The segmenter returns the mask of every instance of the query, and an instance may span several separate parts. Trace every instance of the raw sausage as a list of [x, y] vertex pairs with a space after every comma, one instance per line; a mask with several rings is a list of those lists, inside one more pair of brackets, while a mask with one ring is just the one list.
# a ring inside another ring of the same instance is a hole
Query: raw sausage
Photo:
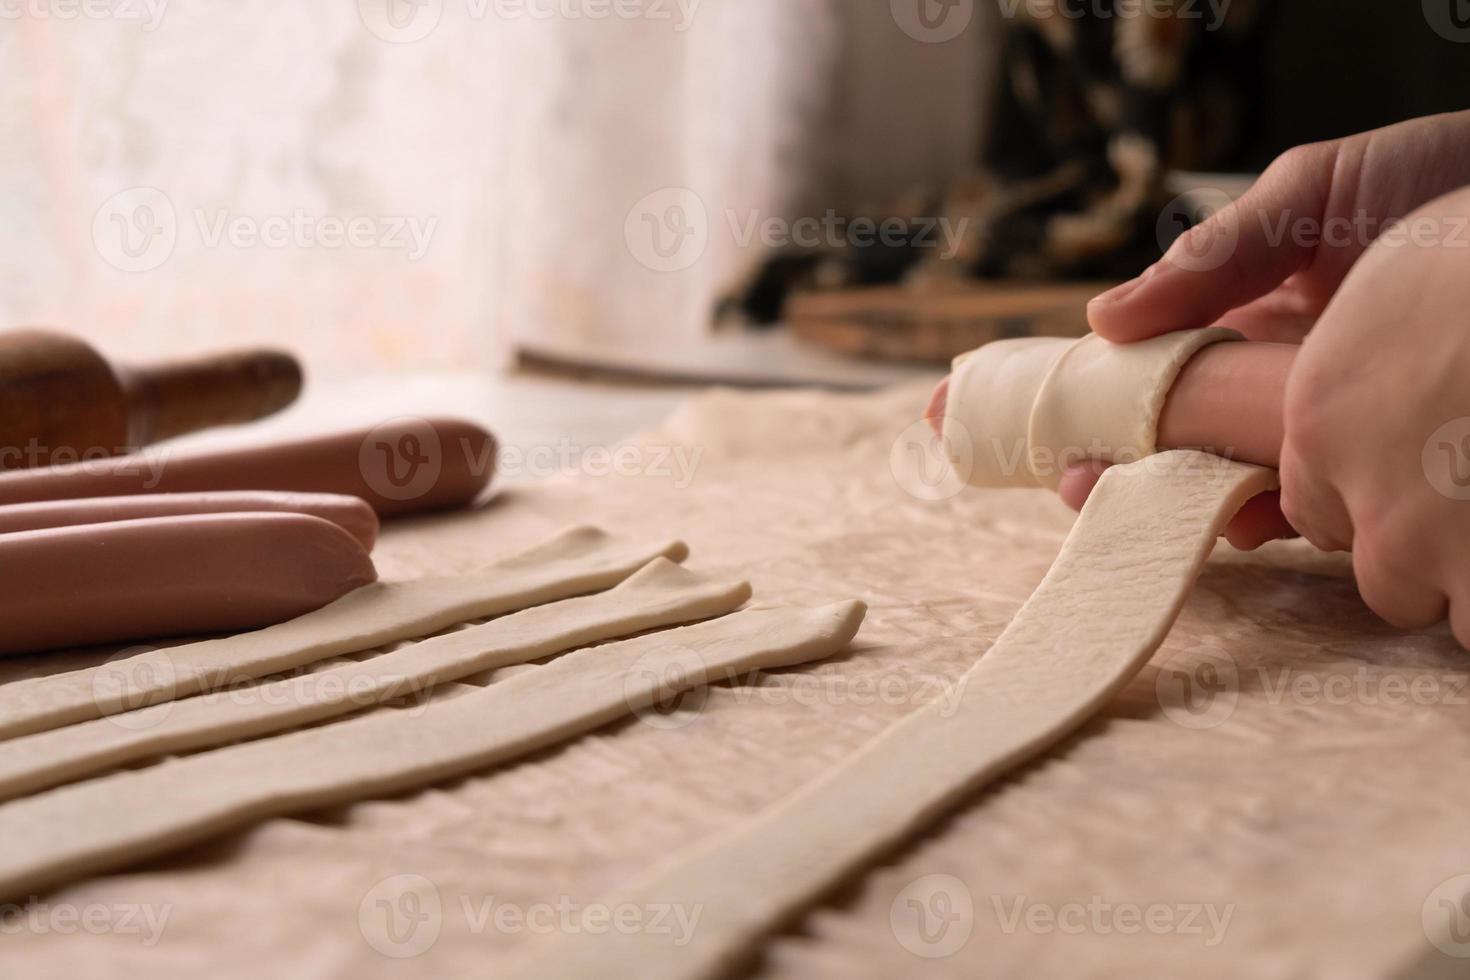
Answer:
[[308, 514], [232, 513], [162, 517], [20, 532], [0, 536], [0, 653], [10, 654], [103, 643], [248, 630], [281, 622], [322, 606], [377, 579], [372, 561], [358, 540], [334, 523]]
[[97, 524], [160, 517], [220, 513], [261, 512], [299, 513], [321, 518], [347, 530], [368, 552], [373, 548], [379, 527], [377, 515], [367, 503], [359, 498], [344, 495], [261, 491], [222, 491], [202, 493], [159, 494], [46, 501], [0, 506], [0, 534], [88, 524]]
[[480, 426], [461, 420], [397, 419], [372, 428], [237, 449], [177, 451], [165, 447], [134, 455], [0, 473], [0, 504], [92, 497], [164, 493], [257, 490], [345, 494], [363, 499], [383, 518], [467, 506], [486, 488], [493, 474], [496, 448], [495, 439]]

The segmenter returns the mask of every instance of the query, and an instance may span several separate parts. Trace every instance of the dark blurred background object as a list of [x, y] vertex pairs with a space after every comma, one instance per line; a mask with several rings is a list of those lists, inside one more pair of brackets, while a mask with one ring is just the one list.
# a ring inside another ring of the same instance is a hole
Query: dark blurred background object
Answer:
[[[1014, 283], [1105, 282], [1131, 278], [1159, 258], [1175, 238], [1249, 183], [1225, 175], [1254, 173], [1291, 146], [1360, 132], [1416, 116], [1464, 108], [1470, 98], [1470, 16], [1460, 17], [1457, 0], [1386, 6], [1257, 0], [1188, 0], [1170, 5], [1141, 4], [1136, 0], [1040, 3], [1002, 2], [999, 29], [984, 36], [1000, 48], [980, 162], [974, 171], [941, 187], [895, 188], [895, 202], [847, 223], [896, 221], [908, 235], [860, 244], [852, 233], [825, 247], [784, 251], [771, 257], [720, 308], [755, 324], [788, 323], [799, 337], [833, 350], [885, 359], [938, 362], [998, 337], [1087, 329], [1076, 287], [1031, 293], [1034, 315], [1015, 307]], [[956, 233], [957, 247], [947, 250], [924, 232], [935, 222]]]
[[1260, 120], [1255, 137], [1240, 153], [1239, 166], [1256, 172], [1290, 146], [1349, 135], [1415, 117], [1470, 108], [1470, 11], [1461, 0], [1409, 0], [1399, 3], [1339, 2], [1332, 0], [1291, 0], [1272, 4], [1264, 40], [1261, 100], [1254, 109]]

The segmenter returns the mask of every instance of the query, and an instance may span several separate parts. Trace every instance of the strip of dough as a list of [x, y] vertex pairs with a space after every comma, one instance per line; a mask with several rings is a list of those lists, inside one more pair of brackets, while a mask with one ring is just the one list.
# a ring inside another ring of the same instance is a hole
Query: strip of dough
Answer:
[[1093, 334], [1076, 341], [1063, 338], [1027, 338], [994, 342], [957, 359], [949, 384], [942, 428], [957, 473], [970, 485], [984, 487], [1057, 487], [1065, 467], [1091, 458], [1127, 464], [1157, 451], [1158, 424], [1169, 392], [1184, 365], [1204, 346], [1242, 339], [1238, 333], [1219, 327], [1173, 332], [1133, 344], [1114, 345]]
[[385, 701], [423, 695], [434, 686], [486, 670], [525, 663], [614, 638], [728, 614], [750, 599], [749, 583], [709, 581], [661, 557], [617, 587], [601, 594], [560, 601], [494, 619], [486, 624], [438, 636], [377, 657], [274, 682], [209, 694], [0, 742], [0, 799], [17, 797], [87, 777], [129, 762], [252, 738], [344, 715]]
[[314, 612], [263, 630], [171, 648], [165, 658], [146, 653], [133, 670], [127, 661], [0, 685], [0, 739], [47, 730], [187, 696], [393, 642], [425, 636], [467, 620], [492, 616], [612, 587], [658, 556], [681, 560], [688, 555], [683, 542], [644, 543], [625, 541], [593, 528], [574, 528], [531, 550], [466, 575], [367, 585]]
[[812, 609], [776, 609], [741, 612], [717, 620], [574, 653], [506, 681], [430, 702], [420, 711], [379, 710], [364, 717], [217, 750], [65, 787], [0, 806], [0, 901], [30, 895], [83, 876], [126, 866], [272, 817], [396, 793], [489, 767], [555, 744], [655, 705], [662, 698], [759, 668], [785, 667], [827, 657], [847, 646], [866, 613], [862, 603], [849, 602]]
[[895, 725], [842, 764], [759, 817], [662, 865], [606, 900], [607, 907], [652, 902], [702, 908], [703, 915], [690, 943], [676, 948], [667, 936], [621, 933], [560, 935], [510, 975], [528, 978], [594, 976], [607, 980], [714, 977], [741, 962], [760, 936], [990, 782], [1055, 745], [1095, 714], [1131, 679], [1164, 641], [1225, 523], [1246, 500], [1277, 485], [1275, 472], [1188, 451], [1171, 452], [1107, 471], [1046, 577], [993, 647], [963, 678], [958, 705], [932, 704]]

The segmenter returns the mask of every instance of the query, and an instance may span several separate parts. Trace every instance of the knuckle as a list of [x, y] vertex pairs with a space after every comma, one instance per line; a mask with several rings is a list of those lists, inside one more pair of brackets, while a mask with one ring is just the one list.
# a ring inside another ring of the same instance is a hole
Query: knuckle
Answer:
[[1361, 531], [1354, 542], [1354, 566], [1356, 570], [1375, 580], [1403, 579], [1413, 565], [1406, 553], [1408, 549], [1403, 542], [1376, 529]]
[[1379, 618], [1398, 629], [1414, 629], [1426, 624], [1415, 623], [1408, 611], [1394, 598], [1393, 594], [1383, 588], [1377, 579], [1362, 571], [1358, 571], [1356, 576], [1360, 596], [1364, 604]]
[[1322, 544], [1314, 538], [1311, 527], [1307, 509], [1299, 496], [1283, 491], [1281, 499], [1281, 507], [1283, 515], [1292, 528], [1317, 547], [1322, 548]]
[[1325, 512], [1315, 502], [1324, 496], [1312, 480], [1301, 475], [1311, 471], [1300, 466], [1287, 463], [1281, 470], [1282, 483], [1280, 506], [1284, 517], [1293, 528], [1318, 549], [1329, 552], [1347, 550], [1352, 537], [1351, 528], [1344, 529], [1331, 526], [1335, 516]]
[[1284, 418], [1286, 437], [1307, 465], [1316, 465], [1334, 442], [1335, 427], [1326, 406], [1326, 399], [1321, 397], [1310, 377], [1289, 389], [1284, 408]]
[[1470, 596], [1456, 601], [1451, 610], [1450, 622], [1452, 634], [1461, 647], [1470, 650]]
[[[1265, 258], [1255, 250], [1236, 247], [1231, 247], [1218, 273], [1238, 283], [1247, 283], [1254, 279]], [[1237, 204], [1216, 214], [1210, 222], [1195, 229], [1212, 240], [1214, 236], [1223, 234], [1236, 235], [1242, 220], [1241, 206]]]
[[1336, 153], [1336, 143], [1332, 141], [1302, 144], [1290, 148], [1277, 156], [1264, 172], [1263, 177], [1297, 179], [1307, 172], [1319, 170], [1325, 158]]
[[1373, 533], [1359, 535], [1354, 544], [1353, 564], [1360, 594], [1367, 606], [1382, 619], [1398, 628], [1408, 630], [1421, 629], [1441, 621], [1445, 612], [1444, 603], [1432, 586], [1424, 582], [1414, 573], [1417, 563], [1415, 551], [1411, 543], [1400, 537]]

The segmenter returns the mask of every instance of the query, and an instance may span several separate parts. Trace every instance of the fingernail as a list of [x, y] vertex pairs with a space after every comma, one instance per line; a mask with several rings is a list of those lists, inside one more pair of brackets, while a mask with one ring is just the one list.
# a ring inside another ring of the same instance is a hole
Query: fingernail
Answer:
[[1145, 274], [1110, 289], [1090, 300], [1088, 304], [1089, 307], [1110, 305], [1118, 302], [1126, 298], [1139, 288], [1146, 280], [1147, 272]]
[[943, 424], [947, 406], [947, 399], [950, 379], [946, 378], [935, 390], [925, 413], [925, 417], [936, 435], [942, 435]]

